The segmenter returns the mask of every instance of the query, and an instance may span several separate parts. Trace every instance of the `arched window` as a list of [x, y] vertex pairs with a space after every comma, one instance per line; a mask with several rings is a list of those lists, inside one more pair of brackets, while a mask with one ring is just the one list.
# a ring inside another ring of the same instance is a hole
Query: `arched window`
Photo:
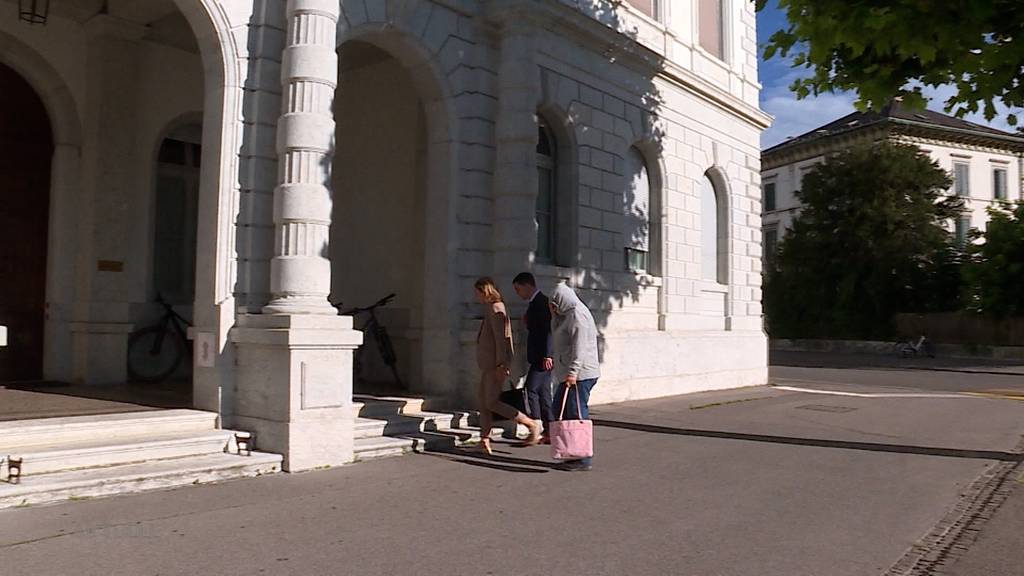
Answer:
[[199, 180], [201, 150], [200, 145], [201, 127], [190, 125], [176, 130], [163, 141], [158, 151], [155, 203], [153, 243], [153, 279], [155, 292], [167, 302], [175, 304], [191, 304], [194, 297]]
[[723, 284], [727, 284], [728, 256], [728, 230], [727, 207], [723, 193], [707, 174], [701, 180], [701, 243], [702, 279]]
[[537, 237], [536, 260], [543, 263], [554, 263], [557, 254], [556, 243], [556, 220], [557, 216], [556, 193], [557, 188], [556, 157], [556, 143], [544, 119], [538, 118], [538, 140], [536, 148], [536, 159], [538, 182], [538, 190], [536, 202], [535, 216], [537, 224]]
[[644, 156], [636, 147], [631, 147], [627, 153], [626, 164], [627, 169], [626, 178], [627, 184], [624, 197], [625, 222], [624, 226], [625, 258], [627, 270], [635, 272], [650, 272], [650, 241], [652, 229], [651, 200], [651, 187], [649, 174]]

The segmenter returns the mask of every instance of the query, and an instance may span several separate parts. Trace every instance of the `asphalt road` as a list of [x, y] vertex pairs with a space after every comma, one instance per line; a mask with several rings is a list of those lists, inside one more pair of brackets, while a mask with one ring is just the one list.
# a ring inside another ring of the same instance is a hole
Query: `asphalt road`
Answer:
[[[484, 459], [472, 453], [414, 455], [305, 474], [275, 476], [147, 494], [0, 511], [0, 573], [57, 575], [286, 574], [604, 575], [757, 576], [859, 576], [885, 573], [954, 509], [965, 492], [982, 474], [1015, 459], [1024, 429], [1024, 404], [1006, 393], [996, 397], [959, 395], [961, 391], [1022, 389], [1021, 377], [983, 373], [935, 372], [859, 366], [832, 369], [779, 366], [771, 371], [778, 383], [814, 392], [754, 388], [596, 407], [597, 456], [593, 473], [569, 473], [552, 470], [544, 448], [518, 449], [502, 445], [494, 458]], [[1020, 556], [1019, 546], [1000, 548], [1001, 538], [985, 539], [986, 526], [976, 544]]]

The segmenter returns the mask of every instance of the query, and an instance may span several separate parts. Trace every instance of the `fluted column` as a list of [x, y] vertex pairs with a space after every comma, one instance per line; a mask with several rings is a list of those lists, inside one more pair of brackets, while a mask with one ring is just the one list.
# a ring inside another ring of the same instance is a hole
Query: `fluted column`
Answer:
[[287, 42], [282, 58], [283, 110], [278, 125], [279, 183], [274, 193], [275, 254], [270, 269], [272, 299], [263, 312], [272, 314], [335, 314], [328, 301], [331, 272], [328, 249], [331, 208], [330, 174], [335, 126], [331, 106], [337, 81], [336, 31], [340, 8], [339, 0], [288, 0], [286, 17], [288, 21]]

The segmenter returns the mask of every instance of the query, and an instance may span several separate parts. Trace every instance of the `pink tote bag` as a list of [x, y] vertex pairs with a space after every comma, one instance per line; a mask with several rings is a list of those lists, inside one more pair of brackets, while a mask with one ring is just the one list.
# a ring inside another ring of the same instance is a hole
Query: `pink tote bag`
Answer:
[[593, 425], [591, 420], [585, 420], [581, 418], [578, 387], [576, 391], [578, 412], [577, 419], [563, 420], [565, 408], [567, 401], [568, 387], [563, 398], [562, 409], [558, 420], [550, 422], [549, 434], [553, 458], [559, 460], [568, 460], [584, 458], [593, 456]]

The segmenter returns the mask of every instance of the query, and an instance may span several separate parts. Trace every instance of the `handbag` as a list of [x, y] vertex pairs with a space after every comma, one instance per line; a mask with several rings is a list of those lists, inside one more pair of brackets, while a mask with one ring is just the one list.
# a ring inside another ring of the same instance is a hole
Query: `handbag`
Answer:
[[[499, 397], [499, 401], [515, 408], [518, 412], [529, 415], [529, 409], [526, 395], [527, 393], [525, 386], [520, 388], [511, 388], [500, 393]], [[492, 411], [492, 421], [502, 421], [507, 419], [507, 418]]]
[[578, 413], [577, 419], [563, 420], [568, 396], [568, 387], [566, 388], [562, 403], [562, 408], [558, 420], [549, 422], [549, 435], [552, 453], [552, 457], [557, 460], [569, 460], [593, 457], [593, 424], [591, 420], [582, 418], [580, 410], [580, 403], [578, 386], [574, 386], [576, 392]]

